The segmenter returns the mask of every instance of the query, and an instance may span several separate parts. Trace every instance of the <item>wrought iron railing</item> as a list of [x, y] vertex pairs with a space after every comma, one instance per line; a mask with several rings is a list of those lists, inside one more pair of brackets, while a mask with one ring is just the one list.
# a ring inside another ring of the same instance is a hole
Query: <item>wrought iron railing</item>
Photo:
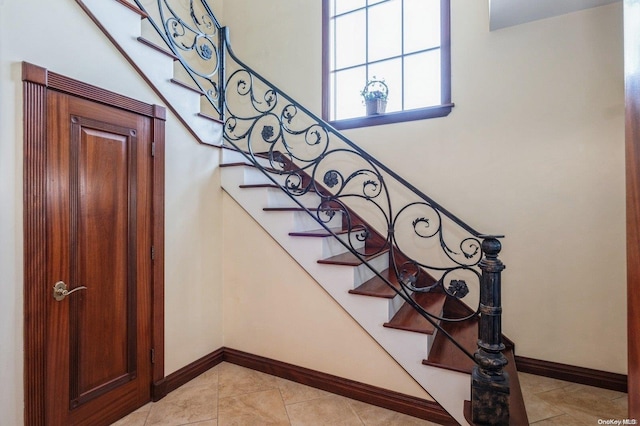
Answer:
[[[508, 396], [508, 380], [503, 370], [506, 361], [501, 352], [504, 347], [501, 342], [500, 271], [505, 268], [497, 257], [500, 250], [499, 237], [485, 235], [475, 230], [403, 178], [269, 82], [237, 57], [230, 48], [226, 29], [221, 27], [206, 0], [134, 0], [150, 17], [150, 21], [199, 88], [203, 91], [224, 124], [224, 142], [241, 153], [277, 185], [391, 288], [476, 363], [473, 374], [472, 404], [476, 421], [483, 422], [486, 394], [497, 389]], [[443, 328], [442, 323], [465, 321], [479, 315], [479, 334], [478, 349], [474, 355], [459, 343]], [[412, 295], [421, 292], [440, 292], [463, 308], [454, 315], [430, 313], [417, 303]], [[391, 269], [399, 286], [367, 261], [369, 256], [388, 252]], [[342, 212], [347, 237], [341, 239], [328, 224], [337, 212]], [[300, 198], [307, 194], [316, 194], [317, 205], [310, 206]], [[493, 405], [488, 411], [497, 411]]]

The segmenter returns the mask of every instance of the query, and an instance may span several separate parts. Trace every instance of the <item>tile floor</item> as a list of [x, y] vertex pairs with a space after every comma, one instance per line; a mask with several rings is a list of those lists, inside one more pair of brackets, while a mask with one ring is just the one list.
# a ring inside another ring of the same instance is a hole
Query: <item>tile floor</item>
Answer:
[[[177, 426], [185, 425], [208, 426], [239, 425], [395, 425], [399, 426], [436, 425], [433, 423], [384, 409], [228, 363], [222, 363], [169, 394], [161, 401], [148, 404], [113, 425], [120, 426], [149, 426], [154, 425]], [[627, 394], [521, 373], [520, 378], [530, 423], [537, 425], [597, 425], [599, 419], [625, 419], [627, 411]]]

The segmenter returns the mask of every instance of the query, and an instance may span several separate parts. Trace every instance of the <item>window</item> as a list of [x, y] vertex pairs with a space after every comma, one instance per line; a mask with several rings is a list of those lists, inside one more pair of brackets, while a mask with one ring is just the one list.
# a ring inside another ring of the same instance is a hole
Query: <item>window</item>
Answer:
[[[449, 0], [323, 0], [323, 117], [339, 129], [349, 128], [444, 116], [448, 115], [452, 108], [450, 84]], [[367, 116], [361, 92], [369, 80], [383, 80], [388, 87], [389, 94], [385, 113]]]

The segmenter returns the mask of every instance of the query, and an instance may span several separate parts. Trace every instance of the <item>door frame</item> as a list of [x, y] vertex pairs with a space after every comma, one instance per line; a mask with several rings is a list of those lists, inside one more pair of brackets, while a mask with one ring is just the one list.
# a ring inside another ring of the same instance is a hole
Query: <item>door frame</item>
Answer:
[[46, 224], [47, 192], [46, 172], [47, 144], [47, 91], [56, 91], [151, 118], [151, 137], [153, 142], [152, 187], [152, 253], [151, 290], [152, 294], [151, 319], [152, 375], [151, 392], [153, 401], [164, 396], [164, 191], [165, 158], [164, 154], [166, 110], [163, 106], [148, 104], [63, 76], [26, 62], [22, 62], [24, 132], [23, 137], [23, 214], [24, 246], [24, 392], [25, 404], [24, 421], [27, 426], [45, 424], [45, 385], [47, 306], [53, 293], [42, 290], [53, 286], [47, 274]]

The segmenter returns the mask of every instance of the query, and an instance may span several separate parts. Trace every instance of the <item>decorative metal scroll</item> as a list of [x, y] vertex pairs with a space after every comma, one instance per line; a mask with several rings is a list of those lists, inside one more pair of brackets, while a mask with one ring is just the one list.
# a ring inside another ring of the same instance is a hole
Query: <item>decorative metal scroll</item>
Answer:
[[[236, 57], [229, 46], [225, 31], [219, 24], [205, 0], [186, 0], [171, 2], [167, 0], [146, 0], [158, 6], [151, 14], [141, 3], [145, 0], [135, 0], [138, 5], [151, 16], [153, 24], [192, 77], [224, 119], [224, 141], [241, 153], [293, 199], [301, 207], [394, 290], [472, 359], [472, 355], [457, 343], [440, 325], [441, 321], [460, 322], [478, 315], [480, 307], [480, 291], [481, 273], [479, 264], [483, 256], [481, 241], [483, 236], [352, 142], [270, 83]], [[451, 315], [429, 313], [415, 301], [413, 294], [421, 292], [441, 293], [464, 307]], [[367, 261], [370, 256], [389, 252], [391, 277]], [[342, 217], [340, 237], [335, 231], [333, 222], [339, 213]], [[309, 205], [309, 194], [315, 194], [314, 203]]]
[[184, 0], [180, 1], [160, 0], [134, 0], [140, 9], [149, 15], [149, 20], [166, 44], [179, 59], [186, 72], [205, 95], [221, 120], [222, 118], [222, 100], [221, 85], [223, 76], [221, 72], [223, 59], [221, 37], [221, 28], [210, 7], [206, 0]]
[[[225, 86], [225, 141], [241, 152], [295, 200], [309, 193], [317, 194], [317, 205], [299, 202], [326, 230], [333, 233], [328, 224], [338, 211], [343, 215], [347, 234], [342, 240], [349, 250], [365, 262], [372, 255], [388, 251], [392, 269], [400, 285], [398, 292], [411, 304], [413, 292], [441, 292], [449, 297], [461, 300], [471, 300], [469, 313], [453, 318], [429, 313], [416, 304], [416, 308], [433, 321], [464, 321], [478, 313], [480, 272], [477, 266], [482, 257], [480, 235], [413, 187], [408, 187], [403, 179], [366, 153], [327, 124], [270, 84], [238, 59], [230, 51], [226, 66], [229, 73]], [[374, 271], [383, 279], [381, 271]], [[363, 240], [372, 243], [362, 245]]]

